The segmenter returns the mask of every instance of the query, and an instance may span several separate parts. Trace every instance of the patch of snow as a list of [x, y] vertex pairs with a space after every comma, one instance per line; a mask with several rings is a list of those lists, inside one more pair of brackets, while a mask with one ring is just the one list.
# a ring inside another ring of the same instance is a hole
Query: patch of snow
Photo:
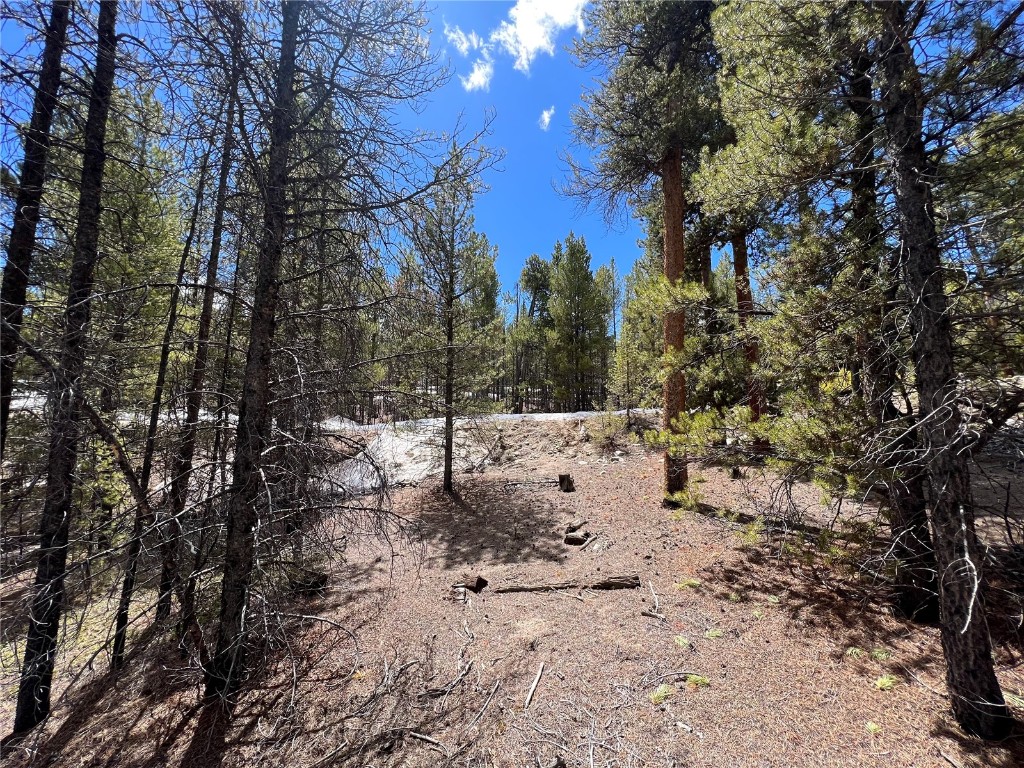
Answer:
[[[443, 472], [443, 418], [432, 418], [384, 424], [360, 425], [338, 417], [321, 422], [325, 430], [369, 435], [365, 449], [356, 456], [331, 468], [327, 482], [329, 491], [349, 496], [358, 496], [379, 491], [383, 488], [417, 484]], [[580, 421], [609, 414], [601, 410], [566, 413], [496, 414], [473, 419], [463, 418], [455, 419], [454, 455], [454, 470], [461, 472], [484, 461], [491, 447], [492, 432], [486, 429], [487, 424], [529, 421]], [[634, 409], [631, 413], [654, 416], [660, 412], [656, 409]], [[615, 411], [613, 415], [624, 416], [626, 411]], [[484, 429], [473, 429], [474, 425]]]

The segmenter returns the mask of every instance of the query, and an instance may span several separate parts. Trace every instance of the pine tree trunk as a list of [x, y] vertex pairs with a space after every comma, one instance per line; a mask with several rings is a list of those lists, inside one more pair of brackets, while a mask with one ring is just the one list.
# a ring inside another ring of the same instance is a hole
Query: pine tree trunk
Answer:
[[202, 304], [196, 336], [196, 352], [186, 398], [186, 419], [172, 467], [171, 488], [167, 503], [167, 513], [161, 533], [162, 564], [156, 615], [158, 621], [164, 620], [170, 615], [172, 593], [178, 581], [178, 550], [181, 534], [180, 518], [186, 506], [193, 465], [199, 418], [208, 364], [210, 337], [223, 231], [224, 219], [233, 152], [235, 101], [234, 92], [238, 85], [237, 63], [240, 55], [241, 33], [241, 16], [236, 11], [232, 36], [232, 71], [227, 85], [228, 93], [224, 136], [212, 228], [210, 252], [207, 263]]
[[299, 18], [305, 3], [285, 0], [282, 4], [282, 39], [271, 128], [263, 236], [259, 252], [248, 347], [236, 436], [232, 483], [229, 493], [220, 614], [215, 654], [206, 671], [206, 694], [233, 701], [246, 670], [247, 605], [255, 554], [255, 531], [259, 518], [262, 455], [267, 445], [270, 422], [270, 377], [279, 288], [279, 276], [287, 219], [286, 187], [288, 179], [288, 156], [294, 125], [294, 88]]
[[883, 276], [885, 283], [881, 306], [870, 307], [868, 314], [873, 320], [869, 339], [858, 344], [863, 356], [859, 388], [867, 403], [869, 414], [882, 433], [888, 425], [895, 425], [901, 437], [893, 441], [883, 438], [886, 445], [881, 461], [886, 467], [892, 547], [896, 568], [894, 580], [896, 607], [904, 616], [922, 621], [935, 621], [939, 617], [935, 562], [926, 510], [923, 473], [914, 461], [917, 451], [916, 430], [906, 428], [905, 421], [892, 400], [899, 368], [894, 352], [900, 335], [892, 309], [897, 296], [899, 275], [891, 269], [880, 275], [881, 250], [884, 239], [877, 208], [876, 138], [877, 120], [874, 105], [870, 57], [865, 53], [853, 59], [847, 104], [857, 118], [857, 155], [851, 177], [851, 227], [857, 244], [862, 293], [871, 297], [873, 285]]
[[106, 127], [115, 73], [117, 1], [110, 0], [100, 4], [96, 63], [88, 107], [77, 221], [55, 394], [55, 411], [52, 417], [45, 502], [40, 521], [40, 550], [14, 725], [15, 733], [28, 731], [47, 717], [50, 709], [50, 689], [55, 662], [57, 639], [63, 608], [68, 543], [79, 438], [78, 422], [95, 265], [98, 259], [99, 224], [104, 167]]
[[446, 336], [445, 361], [444, 404], [445, 423], [444, 428], [444, 453], [443, 492], [449, 495], [454, 495], [453, 473], [454, 412], [455, 347], [454, 342], [454, 297], [449, 295], [445, 312]]
[[760, 385], [757, 380], [755, 370], [759, 363], [759, 344], [751, 329], [754, 307], [749, 271], [747, 241], [748, 232], [744, 229], [738, 229], [732, 234], [731, 243], [733, 252], [735, 284], [739, 327], [743, 338], [744, 352], [748, 367], [747, 378], [747, 392], [752, 422], [759, 421], [764, 409], [764, 400]]
[[[671, 285], [676, 286], [685, 278], [685, 242], [684, 219], [686, 211], [686, 201], [682, 175], [682, 154], [680, 148], [673, 148], [668, 153], [662, 166], [662, 178], [664, 205], [664, 276]], [[686, 412], [686, 386], [685, 373], [674, 366], [667, 374], [663, 387], [663, 426], [672, 434], [678, 433], [675, 420]], [[669, 495], [685, 490], [687, 486], [687, 456], [677, 448], [669, 447], [665, 453], [665, 493]], [[685, 340], [685, 311], [671, 308], [665, 314], [663, 324], [665, 353], [682, 352]]]
[[61, 79], [61, 62], [66, 45], [70, 0], [56, 0], [52, 6], [50, 19], [46, 29], [39, 84], [35, 94], [31, 121], [25, 137], [25, 151], [14, 213], [14, 218], [3, 271], [3, 281], [0, 285], [0, 306], [3, 318], [14, 332], [0, 333], [0, 462], [4, 456], [13, 391], [17, 349], [16, 335], [21, 329], [34, 250], [48, 154], [51, 142], [50, 132]]
[[[202, 206], [208, 160], [208, 154], [202, 160], [199, 174], [197, 193], [192, 212], [189, 229], [182, 250], [174, 287], [171, 294], [169, 311], [162, 341], [156, 380], [152, 397], [141, 471], [139, 477], [142, 491], [148, 494], [164, 387], [168, 370], [173, 335], [177, 322], [178, 305], [185, 273], [198, 224], [199, 213]], [[131, 535], [126, 549], [125, 568], [120, 598], [115, 617], [115, 628], [111, 656], [111, 670], [118, 670], [123, 664], [130, 607], [137, 577], [138, 561], [141, 554], [143, 534], [152, 517], [149, 505], [139, 505], [136, 512]]]
[[907, 42], [913, 34], [907, 22], [905, 3], [893, 3], [884, 6], [885, 31], [880, 47], [886, 138], [899, 223], [902, 276], [911, 309], [912, 349], [919, 400], [919, 430], [931, 454], [925, 457], [930, 488], [935, 551], [940, 577], [941, 639], [946, 661], [946, 680], [954, 714], [963, 729], [989, 740], [1007, 736], [1013, 723], [996, 677], [983, 600], [982, 563], [976, 534], [967, 455], [963, 449], [964, 421], [956, 402], [956, 381], [953, 357], [952, 336], [931, 192], [932, 175], [923, 137], [923, 98], [920, 75]]

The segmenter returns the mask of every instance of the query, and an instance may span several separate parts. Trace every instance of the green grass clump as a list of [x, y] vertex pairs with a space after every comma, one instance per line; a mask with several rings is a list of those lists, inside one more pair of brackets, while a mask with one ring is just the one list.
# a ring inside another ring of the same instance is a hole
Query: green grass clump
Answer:
[[702, 583], [699, 579], [693, 578], [687, 578], [682, 580], [674, 585], [677, 590], [682, 590], [690, 588], [696, 589], [700, 587]]
[[651, 702], [655, 705], [660, 705], [663, 703], [675, 693], [674, 688], [670, 685], [663, 683], [656, 688], [650, 695]]
[[899, 678], [891, 674], [887, 674], [881, 676], [875, 680], [874, 685], [879, 691], [891, 691], [899, 681]]
[[721, 629], [713, 628], [708, 630], [704, 633], [704, 637], [710, 639], [714, 639], [722, 637], [724, 633]]

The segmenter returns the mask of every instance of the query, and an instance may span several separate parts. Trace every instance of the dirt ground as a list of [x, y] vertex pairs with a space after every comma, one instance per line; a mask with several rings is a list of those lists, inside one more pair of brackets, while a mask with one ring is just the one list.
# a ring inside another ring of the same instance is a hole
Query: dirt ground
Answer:
[[[460, 499], [442, 497], [435, 481], [393, 493], [394, 510], [407, 520], [405, 532], [388, 542], [354, 537], [342, 562], [333, 563], [329, 590], [288, 608], [283, 638], [240, 702], [230, 724], [198, 706], [201, 674], [166, 641], [144, 632], [125, 673], [117, 679], [102, 674], [103, 663], [64, 691], [47, 726], [8, 755], [10, 765], [113, 766], [597, 766], [833, 766], [1004, 767], [1024, 765], [1024, 735], [991, 746], [963, 735], [949, 715], [937, 629], [893, 618], [868, 556], [842, 539], [821, 550], [793, 535], [767, 537], [763, 529], [661, 506], [662, 460], [634, 443], [601, 449], [587, 425], [534, 423], [506, 428], [497, 464], [457, 477]], [[1024, 697], [1024, 672], [1017, 587], [1003, 581], [991, 621], [1000, 680], [1006, 692]], [[735, 481], [725, 470], [694, 468], [707, 507], [756, 514], [779, 498], [770, 479], [753, 470]], [[640, 589], [499, 593], [495, 589], [514, 583], [593, 581], [616, 575], [638, 575]], [[813, 519], [829, 520], [813, 486], [797, 485], [791, 499]], [[585, 548], [562, 543], [566, 522], [581, 517], [592, 536]], [[480, 593], [453, 593], [452, 585], [480, 575], [489, 583]], [[1012, 472], [992, 465], [992, 500]], [[576, 491], [563, 494], [551, 480], [569, 471]], [[0, 716], [9, 725], [13, 703], [5, 684]], [[871, 509], [851, 508], [842, 514], [866, 519]]]

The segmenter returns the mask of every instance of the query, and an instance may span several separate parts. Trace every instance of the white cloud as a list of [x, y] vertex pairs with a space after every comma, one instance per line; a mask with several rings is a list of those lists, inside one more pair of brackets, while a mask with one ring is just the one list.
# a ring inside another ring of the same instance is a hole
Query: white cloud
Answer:
[[468, 77], [459, 76], [464, 89], [468, 92], [476, 90], [489, 90], [489, 85], [494, 73], [494, 64], [486, 50], [484, 56], [476, 60]]
[[527, 74], [534, 58], [541, 51], [554, 56], [555, 39], [561, 30], [574, 26], [579, 34], [583, 34], [584, 26], [582, 12], [587, 0], [518, 0], [508, 14], [509, 20], [501, 22], [498, 28], [491, 33], [490, 40], [499, 45], [508, 53], [516, 58], [515, 68]]
[[445, 22], [444, 29], [444, 33], [446, 38], [458, 51], [464, 57], [468, 55], [470, 51], [480, 49], [483, 44], [483, 40], [475, 31], [471, 31], [467, 34], [458, 26], [450, 27]]
[[547, 131], [550, 125], [551, 120], [555, 112], [555, 108], [553, 104], [549, 109], [543, 110], [538, 121], [538, 124], [542, 131]]

